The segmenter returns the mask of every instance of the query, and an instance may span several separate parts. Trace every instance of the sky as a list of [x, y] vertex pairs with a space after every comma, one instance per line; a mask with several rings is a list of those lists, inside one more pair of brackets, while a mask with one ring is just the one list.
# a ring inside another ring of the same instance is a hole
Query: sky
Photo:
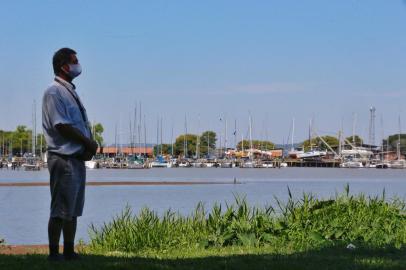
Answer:
[[32, 110], [35, 99], [37, 106], [37, 129], [41, 130], [41, 100], [44, 91], [53, 79], [52, 54], [61, 47], [72, 47], [76, 52], [84, 72], [74, 82], [91, 120], [104, 124], [106, 144], [114, 143], [116, 126], [121, 143], [127, 142], [129, 137], [129, 123], [136, 104], [142, 103], [142, 112], [145, 116], [148, 142], [156, 142], [157, 118], [163, 118], [163, 141], [167, 142], [184, 132], [185, 116], [189, 133], [200, 133], [205, 130], [214, 130], [221, 136], [224, 144], [225, 122], [227, 122], [228, 145], [233, 146], [235, 122], [237, 126], [237, 140], [248, 137], [249, 116], [252, 115], [253, 139], [267, 139], [277, 143], [284, 143], [289, 139], [293, 117], [295, 121], [294, 140], [298, 142], [308, 138], [308, 122], [312, 119], [314, 131], [322, 135], [336, 135], [342, 126], [345, 135], [351, 135], [353, 129], [367, 141], [369, 126], [369, 107], [376, 107], [376, 140], [399, 131], [398, 119], [401, 118], [401, 128], [406, 129], [406, 50], [406, 2], [401, 0], [318, 0], [298, 1], [288, 0], [240, 1], [236, 0], [176, 1], [99, 1], [2, 0], [0, 6], [0, 129], [13, 130], [20, 124], [32, 126]]

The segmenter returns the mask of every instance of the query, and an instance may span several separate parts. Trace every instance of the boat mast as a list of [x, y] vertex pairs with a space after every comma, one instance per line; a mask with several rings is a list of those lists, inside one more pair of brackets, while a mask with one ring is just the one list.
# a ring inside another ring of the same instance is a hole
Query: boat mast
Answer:
[[173, 135], [173, 122], [172, 120], [171, 135], [171, 155], [173, 158], [174, 154], [174, 150], [173, 146], [174, 148]]
[[187, 132], [187, 120], [186, 115], [185, 113], [184, 130], [185, 128], [184, 143], [184, 158], [187, 158], [187, 142], [186, 138]]
[[381, 146], [381, 161], [385, 160], [384, 159], [384, 123], [382, 113], [380, 118], [381, 130], [381, 138], [382, 136], [381, 143], [382, 141]]
[[242, 135], [242, 142], [241, 140], [242, 144], [241, 148], [242, 152], [242, 156], [244, 153], [244, 136], [242, 133], [241, 137]]
[[196, 150], [196, 158], [199, 159], [200, 157], [200, 135], [199, 137], [200, 131], [200, 113], [198, 116], [198, 126], [197, 135]]
[[295, 124], [295, 118], [292, 118], [292, 128], [291, 143], [291, 151], [294, 151], [294, 140]]
[[129, 134], [130, 138], [130, 145], [131, 153], [133, 156], [133, 134], [132, 119], [131, 113], [130, 111], [129, 118], [129, 122], [130, 136]]
[[210, 157], [210, 141], [209, 130], [207, 133], [207, 157]]
[[401, 119], [399, 114], [398, 120], [399, 132], [398, 136], [397, 151], [397, 159], [400, 160], [400, 155], [401, 155], [400, 151], [401, 141]]
[[144, 113], [144, 157], [147, 157], [146, 143], [147, 145], [146, 140], [147, 140], [146, 137], [147, 133], [146, 135], [146, 117]]
[[36, 154], [36, 102], [34, 99], [32, 110], [32, 134], [32, 154], [35, 158]]
[[311, 140], [312, 138], [311, 132], [312, 128], [312, 119], [310, 119], [309, 126], [309, 139], [310, 151], [314, 150], [313, 149]]
[[162, 157], [163, 153], [163, 131], [162, 133], [163, 129], [163, 118], [161, 115], [160, 130], [160, 154]]
[[116, 153], [116, 157], [118, 152], [117, 137], [117, 122], [115, 125], [115, 147], [116, 152], [115, 155]]
[[157, 130], [156, 137], [156, 156], [160, 155], [159, 154], [159, 117], [157, 117], [157, 128], [156, 132]]
[[235, 122], [234, 135], [234, 142], [235, 150], [237, 150], [237, 121], [235, 118]]
[[249, 113], [249, 133], [250, 147], [251, 155], [250, 153], [250, 158], [252, 158], [253, 152], [252, 134], [252, 120], [251, 113]]
[[139, 102], [139, 115], [138, 132], [138, 151], [139, 149], [138, 153], [140, 157], [141, 155], [141, 131], [142, 117], [141, 106], [141, 102]]
[[224, 154], [227, 150], [228, 143], [227, 140], [227, 116], [225, 116], [225, 130], [224, 145]]
[[353, 119], [352, 134], [352, 143], [356, 146], [357, 146], [356, 143], [355, 138], [355, 134], [357, 119], [357, 114], [355, 113], [353, 113]]
[[[133, 140], [134, 144], [134, 148], [136, 148], [137, 134], [138, 136], [137, 132], [138, 128], [137, 117], [137, 103], [135, 103], [134, 110], [134, 125], [133, 130], [134, 128], [133, 132], [134, 136]], [[139, 145], [138, 146], [139, 148]]]

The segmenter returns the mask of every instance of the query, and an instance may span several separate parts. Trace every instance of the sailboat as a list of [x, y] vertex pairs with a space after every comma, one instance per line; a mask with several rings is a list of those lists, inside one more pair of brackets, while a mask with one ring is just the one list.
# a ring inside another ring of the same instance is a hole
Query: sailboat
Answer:
[[253, 160], [254, 152], [252, 140], [252, 118], [250, 113], [249, 116], [249, 134], [250, 148], [248, 151], [249, 159], [243, 162], [240, 166], [242, 168], [255, 168], [255, 164]]
[[309, 129], [309, 139], [310, 151], [305, 152], [297, 155], [299, 159], [304, 159], [319, 158], [326, 155], [327, 153], [326, 151], [322, 151], [315, 149], [313, 149], [312, 140], [312, 120], [310, 120]]

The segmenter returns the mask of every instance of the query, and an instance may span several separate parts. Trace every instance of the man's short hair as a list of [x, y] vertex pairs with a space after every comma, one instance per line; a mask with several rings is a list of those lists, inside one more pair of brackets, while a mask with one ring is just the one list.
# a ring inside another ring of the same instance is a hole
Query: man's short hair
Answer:
[[62, 48], [55, 52], [55, 53], [53, 57], [53, 66], [54, 74], [57, 75], [61, 72], [61, 67], [66, 64], [68, 64], [71, 60], [71, 55], [76, 53], [75, 51], [69, 48]]

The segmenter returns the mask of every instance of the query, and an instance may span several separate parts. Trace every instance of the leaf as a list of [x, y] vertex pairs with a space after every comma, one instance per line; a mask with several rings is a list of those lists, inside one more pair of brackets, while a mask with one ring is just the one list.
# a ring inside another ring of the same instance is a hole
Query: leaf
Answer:
[[310, 234], [310, 238], [315, 241], [318, 242], [320, 242], [325, 241], [325, 240], [321, 234], [317, 232], [311, 232]]
[[237, 236], [238, 238], [241, 242], [243, 246], [247, 246], [251, 247], [256, 245], [257, 240], [254, 233], [245, 234], [247, 233], [243, 234], [238, 234]]

